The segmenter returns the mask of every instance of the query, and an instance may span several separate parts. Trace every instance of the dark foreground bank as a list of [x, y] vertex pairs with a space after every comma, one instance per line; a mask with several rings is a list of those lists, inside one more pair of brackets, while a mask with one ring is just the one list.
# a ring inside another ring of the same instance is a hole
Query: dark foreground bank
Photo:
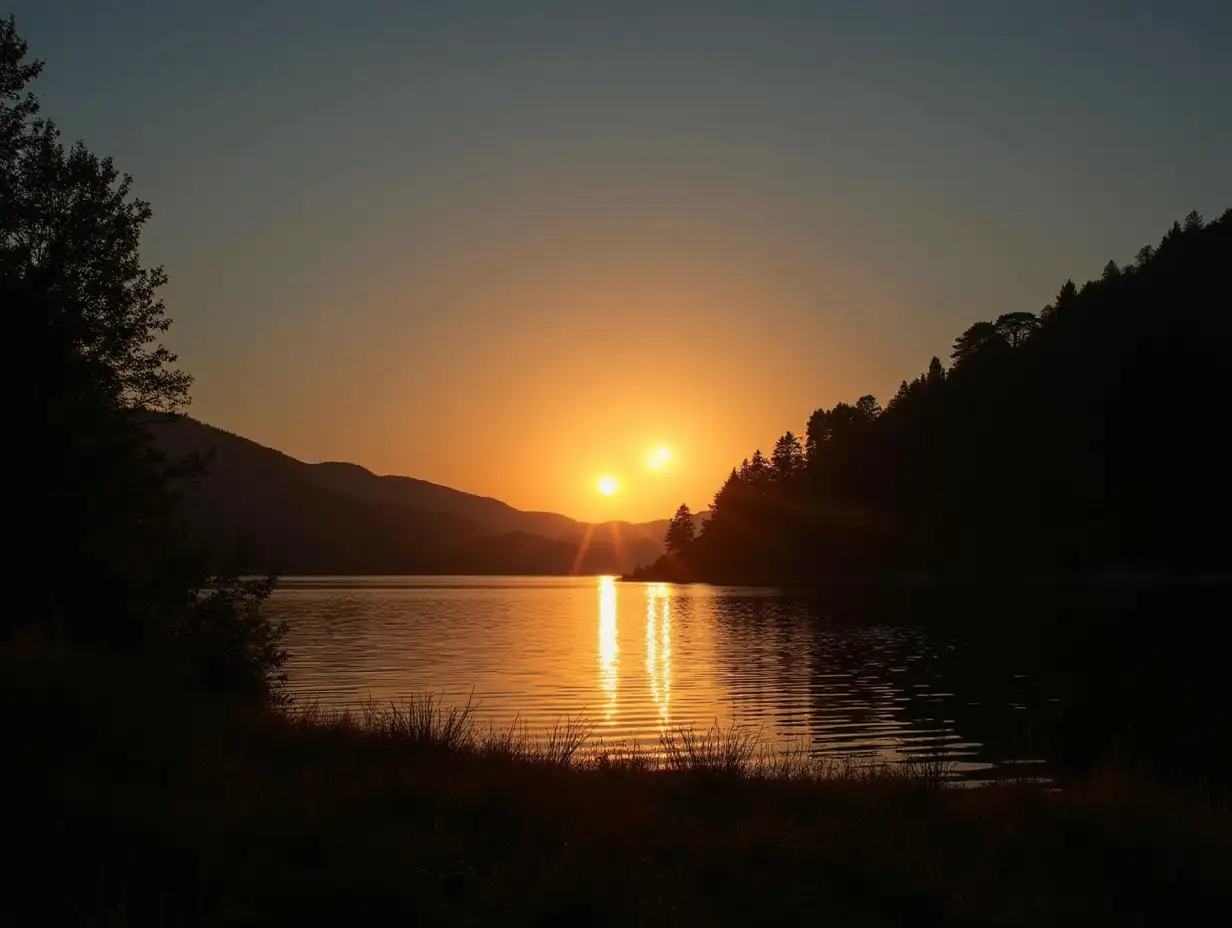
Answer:
[[406, 714], [359, 721], [226, 708], [117, 665], [26, 650], [3, 654], [1, 709], [11, 774], [10, 844], [17, 852], [0, 905], [4, 924], [164, 925], [382, 923], [485, 924], [748, 924], [809, 920], [846, 925], [1197, 924], [1232, 905], [1232, 816], [1221, 801], [1156, 789], [1125, 775], [1105, 773], [1055, 794], [1023, 786], [967, 790], [939, 788], [929, 776], [843, 774], [821, 782], [789, 763], [775, 780], [749, 775], [740, 744], [675, 741], [674, 771], [654, 771], [618, 755], [584, 763], [571, 729], [561, 730], [555, 749], [530, 754], [512, 738], [477, 737], [466, 718], [421, 701]]

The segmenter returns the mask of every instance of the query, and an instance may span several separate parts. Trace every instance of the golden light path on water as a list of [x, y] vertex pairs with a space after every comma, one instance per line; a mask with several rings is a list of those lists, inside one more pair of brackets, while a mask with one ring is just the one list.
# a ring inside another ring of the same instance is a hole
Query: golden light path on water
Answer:
[[[671, 672], [671, 600], [665, 583], [646, 584], [645, 673], [648, 680], [651, 699], [657, 709], [660, 731], [666, 730], [670, 720]], [[598, 641], [599, 687], [606, 695], [605, 718], [610, 723], [618, 713], [620, 649], [617, 616], [617, 583], [615, 577], [599, 577], [599, 608]]]
[[621, 581], [613, 577], [285, 577], [268, 608], [272, 619], [289, 623], [289, 688], [296, 700], [329, 708], [395, 704], [410, 695], [432, 691], [449, 704], [465, 704], [473, 695], [478, 725], [504, 729], [514, 726], [537, 738], [565, 719], [587, 719], [595, 742], [654, 750], [668, 729], [742, 726], [756, 731], [762, 740], [784, 746], [805, 744], [814, 752], [896, 760], [924, 747], [936, 747], [973, 774], [988, 766], [975, 743], [960, 738], [955, 720], [967, 700], [942, 673], [941, 648], [923, 630], [885, 625], [834, 625], [797, 600], [765, 590]]
[[616, 582], [614, 577], [605, 576], [600, 578], [599, 583], [599, 687], [606, 695], [606, 718], [609, 722], [616, 716], [619, 681], [619, 643], [618, 639]]
[[665, 583], [646, 584], [647, 612], [646, 624], [645, 669], [650, 682], [651, 697], [658, 709], [662, 727], [665, 731], [670, 721], [671, 671], [671, 601]]

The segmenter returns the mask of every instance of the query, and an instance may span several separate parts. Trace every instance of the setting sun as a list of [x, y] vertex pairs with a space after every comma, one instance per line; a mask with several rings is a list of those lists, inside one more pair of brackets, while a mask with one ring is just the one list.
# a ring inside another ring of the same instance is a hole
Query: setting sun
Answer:
[[670, 461], [672, 456], [670, 450], [665, 447], [660, 447], [651, 452], [647, 459], [647, 466], [656, 470], [664, 468]]
[[616, 493], [618, 489], [618, 484], [615, 478], [609, 475], [605, 475], [599, 478], [597, 485], [597, 489], [601, 494], [610, 496]]

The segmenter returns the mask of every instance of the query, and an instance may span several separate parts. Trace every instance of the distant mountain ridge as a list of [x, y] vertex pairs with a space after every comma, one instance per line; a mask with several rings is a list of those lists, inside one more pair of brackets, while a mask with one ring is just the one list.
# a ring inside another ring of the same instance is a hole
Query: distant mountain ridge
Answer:
[[182, 513], [193, 536], [221, 559], [241, 548], [253, 569], [290, 573], [385, 574], [436, 573], [519, 574], [626, 573], [660, 556], [668, 519], [644, 523], [584, 523], [556, 513], [519, 510], [503, 502], [411, 477], [377, 475], [359, 465], [345, 462], [308, 463], [229, 432], [184, 416], [152, 425], [159, 446], [173, 458], [195, 453], [210, 456], [208, 475], [183, 487]]
[[[587, 524], [556, 513], [519, 510], [502, 501], [465, 492], [417, 478], [393, 475], [377, 475], [358, 464], [339, 462], [325, 462], [307, 465], [313, 469], [313, 476], [321, 486], [344, 493], [369, 502], [404, 505], [461, 516], [477, 524], [501, 532], [521, 532], [559, 539], [579, 539], [584, 532]], [[658, 528], [658, 521], [637, 526], [636, 534], [643, 538], [649, 530]], [[668, 523], [663, 520], [659, 541]]]

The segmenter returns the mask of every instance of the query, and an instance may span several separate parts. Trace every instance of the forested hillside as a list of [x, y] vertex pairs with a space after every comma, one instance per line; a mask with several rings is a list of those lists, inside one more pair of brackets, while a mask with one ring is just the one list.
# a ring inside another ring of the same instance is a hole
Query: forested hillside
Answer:
[[1006, 312], [975, 323], [956, 338], [948, 365], [936, 358], [883, 405], [870, 395], [812, 412], [802, 438], [788, 431], [767, 455], [759, 450], [735, 468], [714, 498], [714, 516], [695, 539], [678, 532], [669, 554], [647, 573], [659, 576], [734, 581], [803, 581], [923, 572], [938, 575], [1082, 575], [1106, 571], [1214, 572], [1229, 567], [1232, 454], [1226, 431], [1232, 370], [1232, 217], [1232, 210], [1209, 224], [1193, 212], [1123, 267], [1110, 260], [1099, 277], [1079, 286], [1068, 280], [1039, 312]]

